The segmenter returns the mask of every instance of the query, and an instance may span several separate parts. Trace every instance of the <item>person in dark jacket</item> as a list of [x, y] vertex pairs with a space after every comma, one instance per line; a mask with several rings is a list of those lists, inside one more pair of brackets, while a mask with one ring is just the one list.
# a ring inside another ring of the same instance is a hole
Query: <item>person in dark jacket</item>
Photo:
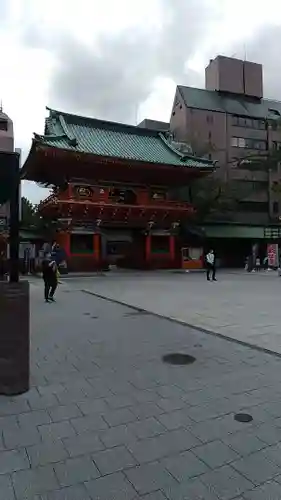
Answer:
[[42, 263], [42, 274], [44, 282], [44, 297], [46, 303], [50, 302], [54, 302], [54, 296], [57, 286], [58, 282], [57, 275], [57, 266], [55, 261], [51, 257], [51, 253], [47, 253]]

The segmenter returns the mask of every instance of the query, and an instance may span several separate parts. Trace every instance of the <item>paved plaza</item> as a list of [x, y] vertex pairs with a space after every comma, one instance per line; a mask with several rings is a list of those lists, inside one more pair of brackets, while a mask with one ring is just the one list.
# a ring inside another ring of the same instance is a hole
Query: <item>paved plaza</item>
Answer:
[[218, 272], [218, 282], [207, 282], [204, 274], [200, 273], [153, 272], [149, 273], [110, 273], [104, 277], [100, 277], [70, 280], [67, 282], [78, 289], [83, 289], [117, 301], [155, 313], [161, 316], [178, 320], [188, 325], [195, 326], [209, 331], [281, 354], [281, 280], [275, 272], [247, 273], [242, 271], [234, 272], [223, 272]]
[[[0, 500], [213, 500], [260, 500], [281, 498], [281, 361], [279, 357], [207, 334], [182, 325], [128, 308], [79, 291], [80, 282], [61, 284], [57, 304], [45, 304], [42, 299], [42, 282], [32, 283], [31, 389], [27, 394], [12, 398], [0, 397]], [[180, 352], [195, 357], [194, 363], [182, 366], [171, 365], [163, 362], [163, 355]], [[254, 418], [250, 423], [237, 422], [233, 416], [238, 413], [248, 413]], [[231, 290], [231, 278], [224, 278], [216, 289]], [[203, 290], [207, 286], [199, 276], [191, 279]], [[213, 291], [218, 284], [207, 284]], [[234, 276], [232, 286], [238, 285]]]

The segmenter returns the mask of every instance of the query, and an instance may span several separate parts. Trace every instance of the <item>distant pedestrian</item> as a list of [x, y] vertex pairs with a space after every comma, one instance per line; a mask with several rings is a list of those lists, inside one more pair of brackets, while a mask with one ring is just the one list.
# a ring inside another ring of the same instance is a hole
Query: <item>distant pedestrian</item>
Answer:
[[[210, 281], [217, 281], [216, 278], [216, 270], [215, 255], [213, 250], [210, 250], [206, 256], [206, 262], [207, 276], [207, 280]], [[210, 279], [210, 275], [211, 273], [211, 277]]]
[[268, 256], [266, 256], [263, 260], [263, 269], [266, 270], [268, 269]]
[[258, 273], [261, 269], [261, 259], [258, 257], [256, 257], [255, 265], [255, 269]]
[[44, 297], [46, 303], [50, 302], [54, 302], [54, 295], [57, 288], [58, 282], [58, 273], [56, 261], [52, 260], [51, 253], [46, 254], [42, 263], [42, 274], [44, 282]]

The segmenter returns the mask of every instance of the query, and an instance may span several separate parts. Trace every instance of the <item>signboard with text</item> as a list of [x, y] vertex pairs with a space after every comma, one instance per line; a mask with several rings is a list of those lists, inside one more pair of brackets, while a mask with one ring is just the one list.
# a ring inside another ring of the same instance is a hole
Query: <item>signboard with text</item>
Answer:
[[278, 244], [269, 244], [267, 247], [268, 265], [270, 267], [278, 267]]

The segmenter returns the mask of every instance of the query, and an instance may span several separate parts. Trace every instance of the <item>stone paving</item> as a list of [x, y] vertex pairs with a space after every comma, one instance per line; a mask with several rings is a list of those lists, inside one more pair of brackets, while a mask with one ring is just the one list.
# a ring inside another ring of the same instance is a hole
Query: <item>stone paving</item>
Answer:
[[[138, 314], [133, 310], [75, 290], [65, 284], [60, 287], [57, 304], [43, 304], [41, 282], [32, 285], [32, 388], [27, 394], [13, 398], [0, 397], [0, 500], [208, 500], [281, 499], [281, 362], [280, 358], [146, 314]], [[195, 363], [185, 366], [175, 366], [163, 363], [162, 356], [174, 352], [188, 353], [196, 358]], [[254, 416], [251, 423], [240, 423], [233, 419], [236, 412], [245, 412]]]
[[223, 271], [218, 273], [218, 281], [214, 283], [206, 281], [204, 273], [191, 273], [185, 274], [164, 272], [109, 274], [104, 277], [99, 277], [84, 279], [70, 279], [66, 282], [79, 289], [85, 289], [103, 296], [132, 306], [139, 307], [162, 316], [178, 320], [190, 326], [195, 326], [209, 331], [281, 354], [281, 280], [275, 272], [250, 273], [242, 272], [227, 272]]

